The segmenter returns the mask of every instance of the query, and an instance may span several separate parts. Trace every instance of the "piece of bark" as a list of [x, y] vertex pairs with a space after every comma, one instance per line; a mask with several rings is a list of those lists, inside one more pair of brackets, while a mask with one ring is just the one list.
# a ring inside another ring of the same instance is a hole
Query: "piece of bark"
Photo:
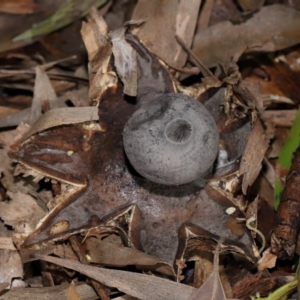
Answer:
[[271, 235], [271, 248], [273, 253], [277, 255], [279, 259], [291, 259], [294, 254], [300, 227], [300, 192], [299, 188], [300, 184], [300, 147], [299, 145], [296, 151], [295, 151], [292, 165], [286, 180], [286, 184], [283, 192], [281, 201], [278, 209], [277, 216], [276, 224]]
[[249, 295], [254, 295], [258, 293], [262, 296], [266, 296], [272, 291], [273, 291], [278, 284], [278, 279], [275, 277], [264, 277], [264, 271], [253, 272], [250, 271], [241, 264], [237, 267], [234, 265], [229, 265], [226, 269], [226, 273], [228, 274], [229, 278], [232, 288], [233, 293], [233, 297], [237, 299], [249, 299]]

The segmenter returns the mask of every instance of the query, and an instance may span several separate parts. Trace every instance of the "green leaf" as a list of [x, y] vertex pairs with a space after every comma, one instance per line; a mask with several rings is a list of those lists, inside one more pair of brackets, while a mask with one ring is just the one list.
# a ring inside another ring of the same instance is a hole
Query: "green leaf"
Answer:
[[[300, 142], [300, 108], [299, 106], [297, 114], [292, 127], [288, 136], [287, 140], [284, 145], [281, 151], [278, 159], [278, 163], [281, 168], [288, 170], [290, 169], [292, 164], [293, 154]], [[274, 205], [275, 209], [277, 209], [279, 205], [281, 197], [284, 187], [280, 180], [276, 178], [275, 182], [274, 199]]]
[[68, 3], [59, 9], [51, 16], [45, 20], [37, 24], [35, 24], [29, 29], [17, 36], [13, 40], [14, 42], [27, 40], [42, 36], [55, 31], [64, 27], [82, 18], [88, 14], [93, 6], [99, 7], [105, 4], [107, 0], [73, 0]]

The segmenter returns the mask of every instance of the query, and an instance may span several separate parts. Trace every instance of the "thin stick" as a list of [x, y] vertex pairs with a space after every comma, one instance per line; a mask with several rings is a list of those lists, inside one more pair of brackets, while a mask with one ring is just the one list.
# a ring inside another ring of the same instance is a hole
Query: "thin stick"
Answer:
[[179, 36], [175, 35], [176, 38], [178, 42], [182, 47], [195, 61], [195, 63], [199, 68], [204, 76], [207, 77], [215, 77], [213, 73], [207, 68], [193, 52], [186, 46], [184, 42]]

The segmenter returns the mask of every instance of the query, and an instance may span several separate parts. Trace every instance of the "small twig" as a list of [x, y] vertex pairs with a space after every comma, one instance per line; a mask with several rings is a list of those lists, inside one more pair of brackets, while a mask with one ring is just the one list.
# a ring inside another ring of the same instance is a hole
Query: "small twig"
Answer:
[[195, 63], [199, 68], [204, 76], [207, 77], [215, 77], [213, 73], [207, 68], [193, 52], [186, 46], [184, 42], [179, 36], [175, 35], [176, 38], [178, 42], [182, 47], [195, 61]]

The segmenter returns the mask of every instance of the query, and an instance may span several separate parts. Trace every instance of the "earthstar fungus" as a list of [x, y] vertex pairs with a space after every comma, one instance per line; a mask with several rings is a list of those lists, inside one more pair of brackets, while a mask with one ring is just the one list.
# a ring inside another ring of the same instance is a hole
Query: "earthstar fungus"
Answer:
[[[185, 254], [188, 240], [192, 238], [210, 251], [214, 248], [220, 236], [226, 236], [227, 240], [223, 245], [223, 250], [238, 253], [254, 263], [256, 259], [252, 250], [252, 237], [243, 224], [238, 223], [236, 217], [244, 217], [243, 213], [237, 208], [232, 215], [226, 214], [226, 208], [235, 206], [224, 194], [209, 185], [204, 190], [196, 181], [176, 186], [162, 185], [144, 178], [135, 172], [129, 163], [124, 152], [123, 137], [124, 126], [130, 126], [129, 119], [146, 103], [151, 103], [150, 99], [172, 98], [176, 89], [166, 68], [146, 47], [131, 34], [126, 34], [126, 40], [136, 52], [138, 66], [137, 103], [127, 101], [123, 94], [111, 60], [111, 45], [104, 37], [99, 44], [98, 55], [89, 56], [91, 65], [90, 80], [90, 95], [91, 103], [96, 103], [99, 108], [99, 126], [88, 126], [82, 123], [78, 124], [57, 126], [35, 134], [15, 146], [9, 154], [13, 159], [28, 168], [60, 183], [62, 187], [66, 186], [57, 197], [62, 201], [54, 203], [53, 208], [32, 233], [26, 239], [22, 247], [30, 247], [36, 244], [66, 239], [72, 234], [81, 232], [85, 234], [94, 228], [116, 228], [127, 238], [126, 245], [141, 250], [166, 262], [180, 270], [184, 266]], [[184, 134], [177, 133], [172, 122], [177, 122], [175, 118], [171, 123], [167, 123], [164, 132], [175, 144], [179, 141], [189, 141], [189, 135], [193, 135], [188, 124], [180, 120], [179, 125], [184, 127]], [[218, 137], [214, 131], [212, 137], [213, 161], [217, 151]], [[104, 36], [105, 32], [93, 34], [94, 27], [86, 31], [94, 36]], [[104, 80], [112, 80], [107, 84], [103, 84]], [[203, 172], [210, 168], [207, 164]], [[204, 117], [210, 119], [205, 111]], [[204, 133], [202, 141], [207, 139]], [[189, 98], [182, 95], [183, 100]], [[177, 181], [182, 184], [187, 181]], [[193, 180], [192, 175], [188, 181]]]

